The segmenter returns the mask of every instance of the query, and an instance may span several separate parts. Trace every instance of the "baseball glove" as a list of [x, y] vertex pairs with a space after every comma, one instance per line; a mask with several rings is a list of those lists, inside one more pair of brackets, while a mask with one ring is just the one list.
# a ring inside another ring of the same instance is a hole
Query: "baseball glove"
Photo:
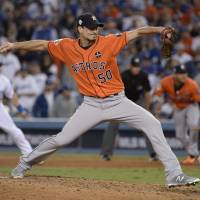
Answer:
[[163, 58], [167, 58], [171, 56], [172, 52], [176, 37], [176, 33], [174, 28], [167, 26], [169, 27], [165, 27], [162, 31], [161, 33], [161, 37], [162, 45], [161, 54]]

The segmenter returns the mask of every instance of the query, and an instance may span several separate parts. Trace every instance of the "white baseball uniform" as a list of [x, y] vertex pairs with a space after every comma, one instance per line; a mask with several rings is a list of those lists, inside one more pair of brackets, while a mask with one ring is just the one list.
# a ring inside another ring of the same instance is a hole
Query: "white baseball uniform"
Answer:
[[0, 62], [3, 63], [2, 70], [2, 74], [6, 76], [9, 80], [12, 80], [14, 77], [17, 71], [20, 70], [21, 66], [20, 67], [20, 62], [17, 56], [14, 54], [10, 52], [6, 54], [0, 54]]
[[[24, 77], [17, 75], [13, 80], [13, 85], [17, 94], [17, 95], [21, 96], [19, 98], [20, 105], [21, 103], [25, 109], [26, 108], [31, 114], [33, 106], [33, 105], [35, 101], [36, 97], [37, 96], [39, 91], [37, 87], [37, 84], [35, 80], [32, 75], [27, 75]], [[30, 95], [31, 94], [33, 95]]]
[[6, 109], [2, 102], [4, 96], [8, 98], [8, 99], [12, 99], [14, 92], [13, 88], [8, 78], [1, 74], [0, 75], [0, 128], [11, 136], [23, 155], [26, 155], [32, 151], [31, 145], [29, 143], [26, 139], [22, 131], [16, 126]]

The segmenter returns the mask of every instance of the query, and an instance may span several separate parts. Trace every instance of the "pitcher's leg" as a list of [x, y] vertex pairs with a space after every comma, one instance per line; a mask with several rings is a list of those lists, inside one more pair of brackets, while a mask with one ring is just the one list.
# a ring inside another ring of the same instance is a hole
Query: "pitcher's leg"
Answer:
[[101, 150], [101, 154], [104, 155], [111, 155], [113, 154], [113, 150], [116, 136], [118, 133], [118, 131], [119, 123], [115, 122], [110, 122], [105, 130], [103, 137]]
[[132, 127], [136, 128], [143, 131], [147, 136], [150, 140], [153, 146], [153, 147], [159, 158], [162, 162], [165, 168], [166, 176], [175, 176], [181, 173], [183, 171], [182, 170], [178, 161], [175, 155], [172, 151], [165, 138], [162, 129], [161, 124], [152, 114], [141, 107], [135, 104], [126, 98], [124, 98], [118, 109], [123, 111], [122, 113], [118, 113], [116, 117], [120, 120], [119, 121], [127, 123]]
[[137, 128], [142, 130], [147, 136], [151, 142], [155, 151], [159, 158], [162, 162], [165, 167], [166, 176], [170, 175], [173, 176], [180, 174], [182, 170], [181, 169], [180, 165], [174, 153], [173, 153], [164, 136], [160, 122], [149, 113], [147, 116], [147, 111], [142, 108], [141, 107], [139, 118], [144, 119], [144, 122], [142, 122], [138, 123], [135, 127], [134, 122], [129, 121], [128, 123], [129, 125]]
[[65, 125], [61, 132], [59, 133], [55, 136], [49, 138], [44, 141], [37, 147], [27, 156], [22, 158], [25, 162], [31, 165], [38, 163], [43, 160], [57, 150], [58, 148], [68, 144], [92, 127], [99, 123], [102, 119], [102, 116], [99, 109], [93, 106], [90, 106], [84, 103], [83, 103]]

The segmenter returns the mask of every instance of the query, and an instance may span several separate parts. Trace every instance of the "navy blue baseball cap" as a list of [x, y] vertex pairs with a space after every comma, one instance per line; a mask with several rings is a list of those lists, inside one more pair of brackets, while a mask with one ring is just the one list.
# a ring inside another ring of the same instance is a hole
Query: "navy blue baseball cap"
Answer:
[[95, 15], [89, 13], [85, 13], [87, 14], [80, 15], [77, 20], [77, 27], [80, 26], [85, 27], [89, 29], [94, 29], [98, 27], [104, 27], [104, 24], [99, 22], [97, 18], [96, 19]]
[[140, 67], [140, 58], [136, 57], [134, 57], [131, 59], [131, 63], [132, 67]]

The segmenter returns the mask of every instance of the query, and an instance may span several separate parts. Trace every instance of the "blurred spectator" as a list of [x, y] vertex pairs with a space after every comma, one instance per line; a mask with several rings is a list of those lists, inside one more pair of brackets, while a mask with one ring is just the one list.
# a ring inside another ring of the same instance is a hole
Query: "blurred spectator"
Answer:
[[75, 17], [69, 10], [65, 12], [63, 16], [61, 16], [61, 18], [59, 22], [61, 24], [59, 24], [61, 28], [62, 29], [66, 30], [65, 29], [69, 31], [73, 30], [74, 26]]
[[35, 99], [38, 94], [38, 90], [37, 85], [35, 81], [35, 80], [32, 75], [28, 74], [27, 68], [23, 66], [19, 72], [17, 74], [13, 80], [13, 85], [17, 94], [18, 95], [20, 104], [22, 104], [28, 111], [30, 114], [32, 111], [33, 104], [35, 100]]
[[44, 90], [47, 78], [47, 75], [46, 74], [41, 72], [41, 69], [39, 63], [36, 61], [34, 61], [30, 63], [29, 62], [28, 67], [29, 71], [33, 78], [34, 78], [37, 85], [38, 90], [38, 94], [41, 94]]
[[191, 34], [193, 39], [192, 40], [192, 46], [191, 47], [193, 52], [197, 51], [199, 49], [200, 51], [200, 24], [198, 25], [192, 29]]
[[[19, 60], [17, 56], [11, 52], [5, 52], [7, 53], [0, 54], [0, 61], [3, 65], [2, 70], [2, 74], [6, 76], [9, 80], [13, 80], [14, 77], [17, 71], [20, 70], [20, 64]], [[0, 38], [0, 43], [4, 43], [7, 42], [7, 38], [3, 37]]]
[[55, 82], [50, 79], [47, 79], [44, 91], [36, 98], [33, 108], [32, 112], [34, 117], [41, 117], [45, 118], [48, 117], [52, 117], [52, 112], [54, 101], [54, 96]]
[[35, 0], [37, 1], [30, 1], [32, 2], [28, 3], [28, 6], [27, 11], [29, 15], [32, 19], [36, 19], [38, 17], [43, 13], [43, 9], [42, 4], [40, 0]]
[[150, 1], [148, 0], [149, 1], [141, 0], [130, 0], [130, 3], [135, 11], [136, 10], [142, 11], [146, 9], [146, 4]]
[[53, 12], [58, 12], [59, 10], [59, 8], [61, 0], [41, 0], [41, 2], [43, 5], [44, 14], [49, 15], [51, 15], [55, 13]]
[[184, 46], [184, 51], [189, 54], [192, 55], [192, 47], [191, 49], [192, 45], [192, 38], [190, 34], [190, 31], [187, 29], [186, 29], [182, 31], [181, 34], [181, 38], [179, 42], [183, 44]]
[[175, 49], [176, 47], [176, 52], [173, 56], [173, 59], [175, 59], [182, 64], [184, 64], [192, 60], [192, 56], [184, 51], [185, 48], [183, 44], [179, 42], [176, 46]]
[[154, 90], [154, 88], [156, 88], [160, 80], [160, 78], [159, 74], [160, 74], [162, 69], [160, 69], [160, 66], [152, 62], [151, 58], [149, 54], [150, 53], [142, 55], [142, 68], [144, 72], [148, 74], [148, 76], [152, 90]]
[[134, 11], [134, 13], [131, 8], [128, 8], [127, 11], [127, 16], [122, 19], [122, 29], [123, 31], [130, 30], [132, 28], [138, 28], [143, 26], [147, 26], [148, 25], [148, 21], [147, 20], [143, 14], [139, 12]]
[[74, 95], [71, 89], [66, 85], [62, 87], [60, 94], [56, 97], [55, 102], [53, 106], [53, 117], [55, 117], [68, 118], [72, 116], [72, 115], [75, 111], [78, 106], [78, 104], [77, 100], [76, 95]]
[[117, 26], [117, 22], [116, 22], [112, 20], [108, 20], [105, 24], [103, 31], [103, 34], [106, 35], [110, 33], [116, 34], [114, 33], [119, 33], [120, 31]]
[[178, 60], [177, 60], [173, 58], [170, 59], [166, 62], [164, 75], [169, 75], [173, 73], [174, 71], [174, 67], [181, 64], [180, 63]]
[[25, 16], [24, 17], [20, 19], [21, 23], [20, 22], [18, 30], [17, 39], [19, 41], [24, 41], [29, 40], [31, 39], [34, 28], [33, 27], [33, 22], [31, 18], [29, 18], [31, 17], [27, 15]]
[[37, 19], [37, 26], [34, 31], [32, 37], [33, 40], [36, 39], [50, 40], [54, 40], [58, 38], [58, 36], [57, 32], [55, 28], [51, 27], [50, 23], [49, 19], [50, 20], [48, 16], [44, 15], [43, 16], [39, 16]]

